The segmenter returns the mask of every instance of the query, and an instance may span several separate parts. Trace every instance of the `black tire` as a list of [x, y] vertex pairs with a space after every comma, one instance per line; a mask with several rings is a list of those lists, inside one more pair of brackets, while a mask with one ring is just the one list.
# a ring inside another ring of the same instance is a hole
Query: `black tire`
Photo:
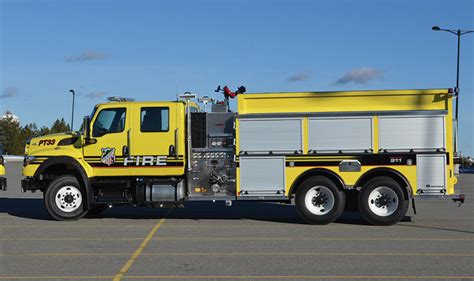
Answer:
[[[398, 222], [406, 215], [409, 205], [409, 201], [405, 198], [403, 190], [399, 183], [390, 177], [375, 177], [366, 183], [361, 189], [358, 202], [359, 210], [366, 221], [374, 225], [392, 225]], [[380, 212], [386, 211], [386, 214], [378, 214], [373, 210], [377, 210]], [[371, 199], [369, 198], [372, 192], [374, 192]], [[374, 200], [372, 199], [379, 196], [379, 197]], [[396, 198], [392, 195], [396, 194]], [[389, 210], [393, 207], [393, 211]]]
[[[87, 213], [87, 209], [85, 207], [85, 193], [83, 189], [80, 185], [76, 177], [68, 175], [53, 179], [44, 194], [44, 202], [47, 210], [51, 217], [58, 221], [73, 220], [77, 220], [83, 217]], [[57, 199], [63, 202], [58, 204], [56, 200]]]
[[[328, 178], [323, 176], [314, 176], [304, 181], [297, 189], [295, 200], [297, 209], [300, 216], [309, 224], [327, 224], [334, 221], [341, 215], [344, 210], [345, 202], [345, 197], [344, 192], [340, 190], [334, 182]], [[332, 195], [333, 203], [331, 208], [328, 212], [327, 208], [331, 205], [327, 195], [328, 191]], [[306, 199], [308, 193], [308, 200], [312, 201], [307, 203], [313, 205], [307, 205]]]

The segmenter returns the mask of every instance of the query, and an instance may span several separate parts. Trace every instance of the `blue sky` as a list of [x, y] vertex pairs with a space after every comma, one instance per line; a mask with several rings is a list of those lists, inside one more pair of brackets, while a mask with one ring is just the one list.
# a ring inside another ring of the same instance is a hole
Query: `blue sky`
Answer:
[[[218, 84], [226, 84], [234, 88], [242, 84], [251, 92], [284, 91], [315, 91], [361, 89], [395, 89], [453, 87], [455, 83], [456, 37], [449, 33], [431, 31], [433, 25], [455, 29], [474, 29], [474, 0], [416, 1], [254, 1], [122, 1], [102, 0], [90, 1], [0, 0], [1, 47], [0, 112], [9, 109], [19, 116], [23, 125], [31, 122], [49, 126], [57, 118], [63, 117], [70, 121], [70, 88], [77, 91], [75, 127], [79, 127], [82, 117], [90, 112], [94, 104], [104, 101], [104, 97], [113, 95], [131, 97], [140, 100], [170, 100], [175, 98], [177, 92], [191, 91], [200, 95], [214, 95], [213, 91]], [[460, 120], [460, 148], [466, 154], [474, 155], [474, 80], [474, 33], [462, 37]]]

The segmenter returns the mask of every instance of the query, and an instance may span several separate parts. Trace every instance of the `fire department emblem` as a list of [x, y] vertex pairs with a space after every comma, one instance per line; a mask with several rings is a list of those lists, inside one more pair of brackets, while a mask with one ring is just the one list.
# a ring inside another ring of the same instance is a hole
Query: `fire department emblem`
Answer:
[[115, 148], [103, 148], [101, 149], [102, 153], [101, 158], [101, 162], [109, 166], [115, 163], [116, 161], [115, 152]]

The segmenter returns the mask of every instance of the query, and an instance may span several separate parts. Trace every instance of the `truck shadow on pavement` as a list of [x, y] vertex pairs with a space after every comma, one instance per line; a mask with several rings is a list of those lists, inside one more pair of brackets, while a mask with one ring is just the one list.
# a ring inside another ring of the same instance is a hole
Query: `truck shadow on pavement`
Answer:
[[[98, 215], [94, 216], [86, 216], [85, 220], [93, 220], [113, 218], [116, 219], [158, 219], [162, 218], [177, 219], [206, 220], [248, 220], [272, 222], [295, 224], [306, 224], [298, 215], [295, 206], [275, 203], [247, 202], [234, 202], [232, 207], [225, 207], [223, 202], [210, 203], [206, 202], [187, 202], [185, 208], [165, 209], [158, 208], [138, 207], [120, 206], [109, 209]], [[41, 198], [0, 198], [0, 214], [8, 214], [15, 217], [39, 220], [52, 220], [45, 208]], [[368, 225], [358, 212], [346, 212], [335, 222], [340, 224]], [[406, 222], [411, 222], [411, 218], [407, 216], [401, 221]]]

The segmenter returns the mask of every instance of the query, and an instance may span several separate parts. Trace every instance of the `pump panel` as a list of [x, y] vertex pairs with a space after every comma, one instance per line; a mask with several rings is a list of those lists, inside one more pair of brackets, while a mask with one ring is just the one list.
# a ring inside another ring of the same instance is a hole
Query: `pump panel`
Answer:
[[235, 196], [235, 188], [236, 166], [234, 160], [234, 131], [233, 127], [234, 121], [234, 113], [226, 112], [201, 112], [197, 113], [191, 113], [191, 141], [190, 170], [188, 173], [188, 194], [190, 199], [199, 200], [213, 198], [219, 200], [231, 196]]

